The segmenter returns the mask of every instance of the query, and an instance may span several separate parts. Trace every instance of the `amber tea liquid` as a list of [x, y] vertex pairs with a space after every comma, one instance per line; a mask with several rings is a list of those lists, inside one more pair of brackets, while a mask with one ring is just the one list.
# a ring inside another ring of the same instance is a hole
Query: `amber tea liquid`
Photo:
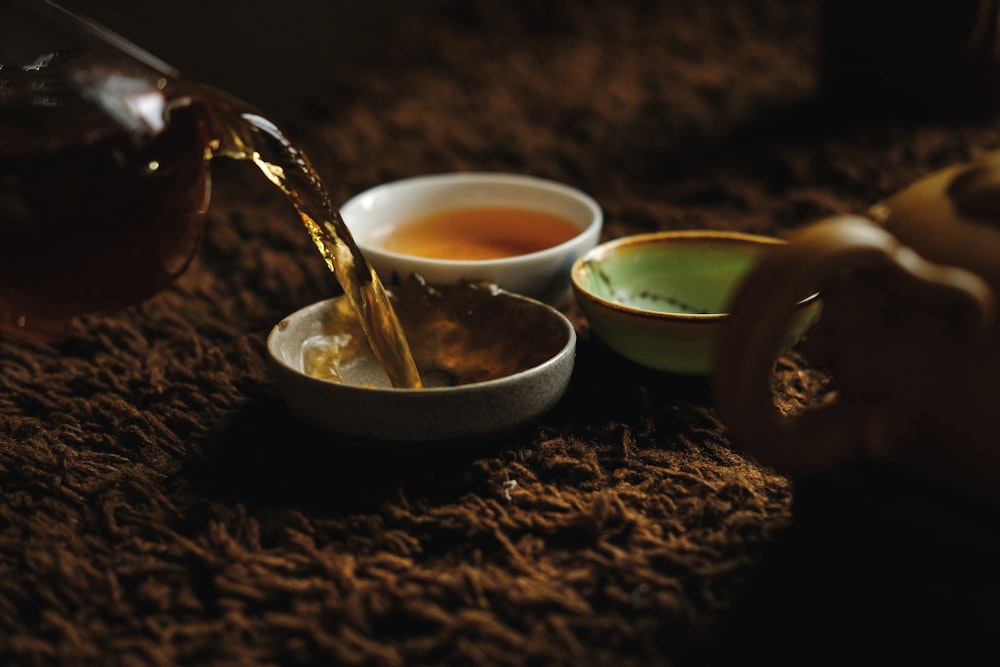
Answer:
[[137, 303], [161, 290], [184, 270], [200, 241], [209, 194], [209, 179], [196, 119], [187, 110], [178, 110], [161, 133], [140, 142], [118, 128], [105, 126], [93, 135], [70, 135], [53, 147], [7, 131], [9, 115], [0, 104], [0, 329], [45, 340], [58, 340], [67, 336], [72, 318], [79, 313], [111, 310]]
[[509, 257], [537, 252], [563, 243], [575, 237], [581, 231], [572, 221], [557, 215], [541, 211], [511, 207], [470, 207], [445, 210], [411, 220], [394, 229], [381, 240], [380, 245], [387, 250], [404, 254], [452, 260], [482, 260]]

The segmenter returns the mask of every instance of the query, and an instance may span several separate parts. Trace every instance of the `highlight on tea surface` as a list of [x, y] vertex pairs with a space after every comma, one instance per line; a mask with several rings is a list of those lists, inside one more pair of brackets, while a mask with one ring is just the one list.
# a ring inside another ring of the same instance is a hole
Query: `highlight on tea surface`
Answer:
[[403, 254], [450, 260], [478, 260], [504, 258], [537, 252], [567, 242], [581, 232], [578, 226], [565, 217], [543, 211], [523, 208], [492, 206], [447, 209], [412, 219], [390, 230], [374, 242], [386, 250]]

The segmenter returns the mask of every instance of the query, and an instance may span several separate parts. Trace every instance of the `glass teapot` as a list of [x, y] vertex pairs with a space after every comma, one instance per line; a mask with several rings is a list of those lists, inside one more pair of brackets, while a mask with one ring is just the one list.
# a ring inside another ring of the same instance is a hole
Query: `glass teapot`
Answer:
[[47, 341], [67, 337], [74, 316], [85, 312], [110, 310], [136, 303], [160, 290], [183, 272], [198, 245], [209, 200], [210, 180], [206, 150], [209, 140], [208, 117], [195, 112], [190, 92], [175, 71], [131, 44], [45, 0], [5, 0], [0, 13], [0, 331]]
[[360, 252], [306, 156], [275, 125], [246, 102], [224, 92], [181, 77], [175, 70], [112, 32], [45, 0], [4, 0], [0, 5], [0, 332], [55, 342], [69, 335], [74, 317], [85, 312], [106, 312], [140, 302], [170, 284], [185, 270], [202, 237], [211, 188], [209, 162], [217, 156], [250, 161], [288, 196], [326, 262], [366, 320], [384, 319], [386, 314], [368, 307], [364, 289], [378, 280]]
[[204, 229], [211, 188], [209, 164], [216, 156], [248, 161], [285, 194], [361, 320], [366, 337], [396, 386], [420, 386], [405, 337], [382, 283], [359, 249], [308, 158], [276, 125], [249, 104], [222, 91], [183, 78], [175, 70], [115, 34], [46, 0], [2, 0], [0, 7], [0, 332], [54, 342], [69, 336], [76, 315], [133, 305], [163, 289], [184, 271], [198, 247]]

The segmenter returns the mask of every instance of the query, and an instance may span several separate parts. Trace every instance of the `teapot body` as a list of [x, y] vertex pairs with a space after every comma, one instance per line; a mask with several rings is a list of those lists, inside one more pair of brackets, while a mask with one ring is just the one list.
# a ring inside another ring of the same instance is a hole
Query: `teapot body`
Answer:
[[[995, 433], [1000, 426], [1000, 194], [1000, 153], [976, 161], [939, 170], [879, 203], [860, 216], [836, 216], [807, 225], [751, 273], [733, 296], [730, 324], [716, 358], [714, 370], [718, 409], [736, 445], [763, 462], [795, 476], [830, 470], [863, 459], [899, 465], [921, 475], [941, 478], [1000, 500], [1000, 451]], [[808, 291], [818, 291], [822, 305], [817, 323], [805, 336], [800, 349], [808, 361], [830, 373], [831, 390], [818, 404], [796, 415], [778, 411], [769, 382], [778, 349], [776, 337], [798, 297]]]

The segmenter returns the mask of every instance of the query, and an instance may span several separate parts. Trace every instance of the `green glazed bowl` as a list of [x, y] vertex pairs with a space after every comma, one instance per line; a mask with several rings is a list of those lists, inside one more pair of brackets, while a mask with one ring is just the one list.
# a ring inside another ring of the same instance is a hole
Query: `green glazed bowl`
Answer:
[[[707, 375], [711, 373], [716, 344], [726, 325], [728, 305], [743, 278], [765, 252], [784, 241], [773, 237], [730, 232], [692, 230], [659, 232], [624, 237], [598, 245], [575, 262], [571, 270], [571, 282], [576, 301], [596, 337], [625, 358], [653, 369], [687, 375]], [[800, 302], [786, 339], [786, 349], [792, 347], [812, 324], [820, 309], [819, 294], [812, 294]]]

